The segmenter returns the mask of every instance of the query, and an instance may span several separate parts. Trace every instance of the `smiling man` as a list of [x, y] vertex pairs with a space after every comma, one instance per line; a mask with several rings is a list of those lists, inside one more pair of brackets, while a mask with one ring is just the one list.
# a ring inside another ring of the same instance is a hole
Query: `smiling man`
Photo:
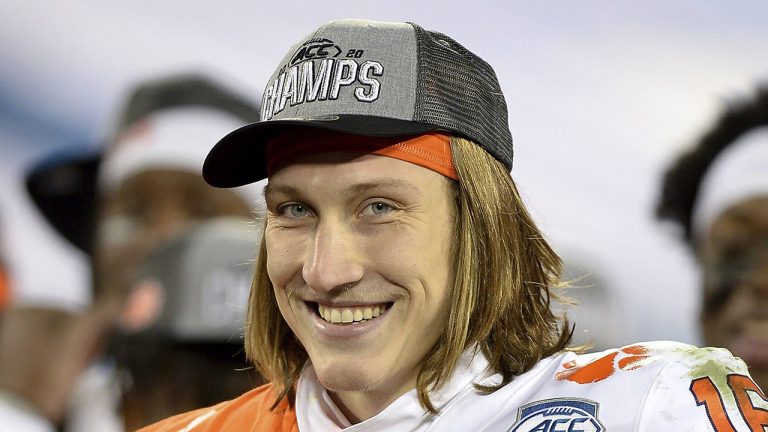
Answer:
[[232, 131], [211, 150], [202, 171], [207, 182], [218, 187], [236, 187], [266, 178], [267, 219], [251, 292], [245, 338], [246, 353], [270, 383], [219, 405], [176, 416], [144, 429], [149, 431], [481, 431], [546, 432], [697, 430], [702, 431], [761, 430], [768, 422], [765, 396], [750, 378], [744, 364], [723, 349], [701, 349], [673, 342], [643, 343], [583, 356], [565, 349], [571, 334], [568, 322], [551, 312], [550, 301], [559, 285], [560, 262], [531, 219], [509, 174], [512, 167], [512, 138], [508, 127], [506, 103], [492, 67], [452, 39], [410, 23], [339, 20], [325, 24], [290, 49], [265, 88], [261, 121]]
[[[265, 191], [269, 212], [267, 231], [267, 270], [275, 289], [277, 304], [285, 320], [306, 350], [321, 384], [333, 392], [346, 416], [355, 421], [371, 417], [389, 405], [395, 397], [415, 387], [418, 367], [445, 328], [449, 309], [449, 286], [453, 276], [451, 253], [456, 216], [453, 201], [453, 189], [445, 176], [415, 164], [389, 157], [332, 152], [290, 158], [290, 164], [276, 169]], [[329, 144], [336, 144], [348, 137], [330, 133], [314, 133], [312, 142], [321, 145], [320, 140], [327, 139]], [[448, 148], [448, 138], [428, 134], [423, 138]], [[289, 133], [284, 139], [302, 139]]]

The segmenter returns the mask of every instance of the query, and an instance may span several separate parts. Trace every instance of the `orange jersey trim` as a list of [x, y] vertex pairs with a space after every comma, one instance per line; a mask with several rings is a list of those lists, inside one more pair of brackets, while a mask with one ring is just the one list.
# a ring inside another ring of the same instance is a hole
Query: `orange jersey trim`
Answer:
[[177, 415], [140, 429], [138, 432], [218, 432], [222, 431], [233, 432], [298, 432], [295, 409], [289, 405], [288, 401], [284, 398], [274, 410], [269, 411], [276, 397], [272, 384], [267, 384], [248, 392], [235, 399], [210, 407], [200, 409]]

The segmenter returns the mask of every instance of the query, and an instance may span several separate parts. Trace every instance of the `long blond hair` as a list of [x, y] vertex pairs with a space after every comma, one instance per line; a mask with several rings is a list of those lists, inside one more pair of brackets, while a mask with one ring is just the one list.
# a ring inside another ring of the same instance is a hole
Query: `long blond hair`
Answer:
[[[445, 331], [426, 355], [417, 378], [417, 391], [422, 407], [431, 412], [437, 412], [429, 397], [429, 391], [439, 387], [448, 381], [460, 356], [468, 347], [477, 346], [488, 360], [491, 368], [503, 377], [499, 386], [480, 388], [490, 393], [533, 367], [536, 362], [565, 348], [571, 336], [567, 320], [551, 312], [550, 302], [554, 295], [551, 290], [558, 286], [562, 264], [558, 256], [543, 238], [526, 209], [512, 179], [503, 164], [472, 142], [463, 138], [451, 137], [454, 164], [459, 180], [451, 183], [455, 193], [457, 222], [454, 246], [455, 277], [451, 295], [451, 311]], [[246, 353], [266, 379], [274, 385], [278, 396], [274, 406], [284, 397], [293, 398], [293, 387], [309, 355], [281, 316], [266, 269], [267, 255], [262, 241], [249, 301], [245, 345]]]

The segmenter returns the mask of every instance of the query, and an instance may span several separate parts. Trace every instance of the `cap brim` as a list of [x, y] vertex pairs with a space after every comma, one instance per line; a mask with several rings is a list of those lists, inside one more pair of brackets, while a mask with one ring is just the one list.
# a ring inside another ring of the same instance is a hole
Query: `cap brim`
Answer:
[[77, 248], [90, 255], [95, 223], [98, 169], [101, 162], [101, 155], [94, 153], [87, 154], [66, 152], [56, 154], [35, 165], [29, 172], [26, 178], [26, 190], [39, 211], [53, 228]]
[[258, 181], [267, 177], [267, 166], [265, 154], [266, 144], [271, 138], [288, 129], [303, 128], [314, 128], [357, 135], [383, 137], [416, 135], [441, 129], [435, 125], [413, 122], [414, 121], [363, 115], [327, 115], [318, 117], [302, 118], [290, 118], [258, 122], [244, 126], [230, 133], [219, 141], [212, 149], [205, 160], [202, 171], [205, 181], [215, 187], [237, 187]]

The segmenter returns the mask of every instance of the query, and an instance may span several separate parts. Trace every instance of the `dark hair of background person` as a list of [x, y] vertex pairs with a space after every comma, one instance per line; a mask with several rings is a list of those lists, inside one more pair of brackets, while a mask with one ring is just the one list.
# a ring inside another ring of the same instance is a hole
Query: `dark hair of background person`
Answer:
[[681, 226], [683, 238], [692, 249], [697, 248], [693, 240], [691, 223], [693, 209], [702, 180], [713, 160], [726, 148], [749, 130], [768, 124], [768, 85], [759, 86], [752, 97], [743, 99], [730, 104], [715, 123], [712, 128], [705, 132], [692, 148], [680, 156], [667, 170], [663, 178], [662, 190], [656, 209], [656, 215], [659, 219], [673, 221]]

